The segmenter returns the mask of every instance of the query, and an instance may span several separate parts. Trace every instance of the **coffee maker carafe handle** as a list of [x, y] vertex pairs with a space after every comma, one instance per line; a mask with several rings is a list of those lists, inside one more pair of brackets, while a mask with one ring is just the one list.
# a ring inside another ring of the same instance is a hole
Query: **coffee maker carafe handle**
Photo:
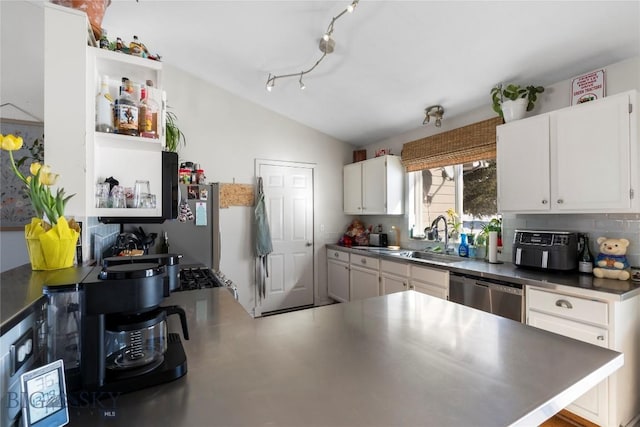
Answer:
[[182, 328], [183, 334], [185, 340], [189, 340], [189, 335], [187, 323], [186, 314], [183, 308], [179, 307], [180, 306], [172, 305], [174, 306], [160, 307], [166, 311], [167, 316], [175, 314], [179, 315]]

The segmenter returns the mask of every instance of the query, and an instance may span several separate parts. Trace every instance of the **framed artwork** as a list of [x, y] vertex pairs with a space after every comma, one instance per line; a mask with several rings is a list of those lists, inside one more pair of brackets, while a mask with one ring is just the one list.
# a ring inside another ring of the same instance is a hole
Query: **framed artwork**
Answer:
[[[34, 214], [31, 204], [24, 190], [24, 185], [15, 175], [10, 165], [9, 151], [0, 150], [0, 230], [4, 231], [13, 230], [24, 230], [24, 225], [29, 223]], [[6, 119], [0, 118], [0, 135], [12, 134], [22, 137], [24, 142], [21, 149], [13, 152], [13, 156], [16, 163], [22, 162], [18, 169], [27, 176], [30, 174], [29, 169], [30, 164], [35, 161], [44, 162], [44, 124], [41, 122]]]

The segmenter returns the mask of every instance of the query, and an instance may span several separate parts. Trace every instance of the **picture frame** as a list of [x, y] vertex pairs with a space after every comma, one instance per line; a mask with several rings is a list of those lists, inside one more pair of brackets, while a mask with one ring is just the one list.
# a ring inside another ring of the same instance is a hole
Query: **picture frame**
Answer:
[[[24, 190], [24, 185], [15, 174], [10, 165], [9, 151], [0, 150], [0, 231], [22, 231], [35, 215], [29, 199]], [[13, 156], [16, 163], [23, 161], [18, 169], [26, 176], [30, 176], [29, 165], [35, 161], [44, 162], [44, 122], [0, 118], [0, 135], [12, 134], [23, 138], [23, 145], [21, 149], [13, 152]]]

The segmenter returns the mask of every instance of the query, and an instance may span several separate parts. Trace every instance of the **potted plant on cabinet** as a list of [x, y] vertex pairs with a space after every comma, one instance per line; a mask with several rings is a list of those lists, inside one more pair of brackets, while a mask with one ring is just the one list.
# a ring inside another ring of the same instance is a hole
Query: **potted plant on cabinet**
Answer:
[[532, 110], [537, 100], [537, 94], [544, 92], [543, 86], [535, 86], [531, 85], [524, 88], [518, 85], [512, 84], [505, 86], [499, 84], [491, 89], [492, 105], [493, 110], [497, 113], [507, 122], [523, 118], [526, 112]]
[[167, 151], [173, 152], [177, 152], [180, 145], [186, 145], [186, 139], [183, 133], [176, 124], [177, 118], [174, 112], [168, 111], [166, 113], [166, 139], [165, 146]]

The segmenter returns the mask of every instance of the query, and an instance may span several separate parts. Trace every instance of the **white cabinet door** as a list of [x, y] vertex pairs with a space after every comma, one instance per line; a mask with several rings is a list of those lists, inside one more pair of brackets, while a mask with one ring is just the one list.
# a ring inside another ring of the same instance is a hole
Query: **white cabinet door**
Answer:
[[342, 262], [329, 259], [327, 263], [328, 267], [328, 296], [337, 301], [342, 302], [348, 302], [350, 298], [349, 295], [349, 267], [347, 263]]
[[386, 156], [379, 157], [362, 162], [362, 210], [364, 214], [386, 214]]
[[628, 93], [605, 98], [558, 111], [551, 116], [551, 190], [553, 209], [560, 211], [595, 210], [600, 212], [610, 210], [631, 209], [630, 148], [630, 101]]
[[446, 300], [448, 297], [448, 292], [447, 288], [440, 285], [420, 281], [412, 279], [410, 282], [409, 288], [416, 291], [432, 296]]
[[[608, 331], [605, 329], [538, 312], [531, 309], [527, 316], [527, 323], [532, 326], [585, 342], [606, 348], [608, 345]], [[607, 388], [608, 380], [605, 380], [587, 392], [567, 407], [568, 410], [599, 425], [606, 425], [608, 414], [608, 401]]]
[[549, 139], [549, 117], [546, 113], [526, 119], [516, 121], [497, 127], [497, 170], [498, 210], [502, 212], [515, 211], [548, 211], [550, 206]]
[[350, 270], [350, 300], [352, 301], [377, 296], [379, 296], [379, 271], [351, 265]]
[[343, 166], [343, 184], [344, 189], [343, 196], [343, 209], [346, 214], [362, 214], [362, 171], [361, 162], [359, 162]]
[[381, 273], [381, 288], [382, 286], [381, 294], [385, 295], [388, 294], [404, 291], [408, 289], [408, 278], [394, 275], [387, 273]]

